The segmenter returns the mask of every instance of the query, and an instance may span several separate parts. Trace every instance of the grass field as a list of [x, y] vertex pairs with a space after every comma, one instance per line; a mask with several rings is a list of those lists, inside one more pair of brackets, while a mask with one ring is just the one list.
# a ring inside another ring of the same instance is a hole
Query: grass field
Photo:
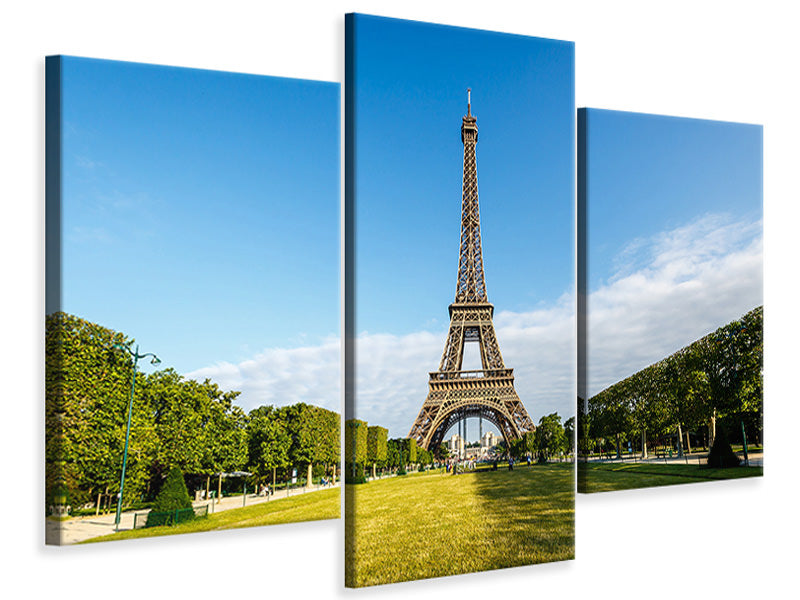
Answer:
[[417, 474], [374, 481], [367, 484], [346, 486], [346, 555], [353, 558], [346, 561], [346, 582], [348, 586], [366, 586], [569, 559], [574, 558], [574, 473], [572, 463], [517, 467], [512, 471], [504, 470], [461, 474], [456, 476], [437, 473]]
[[578, 463], [578, 489], [582, 492], [589, 493], [681, 484], [759, 476], [763, 475], [763, 467], [711, 468], [695, 465], [641, 463], [628, 464], [620, 463], [592, 464]]
[[82, 543], [140, 538], [247, 527], [251, 527], [317, 520], [340, 518], [340, 491], [337, 487], [311, 493], [294, 496], [241, 508], [228, 510], [173, 526], [164, 526], [124, 531], [115, 534], [93, 538]]

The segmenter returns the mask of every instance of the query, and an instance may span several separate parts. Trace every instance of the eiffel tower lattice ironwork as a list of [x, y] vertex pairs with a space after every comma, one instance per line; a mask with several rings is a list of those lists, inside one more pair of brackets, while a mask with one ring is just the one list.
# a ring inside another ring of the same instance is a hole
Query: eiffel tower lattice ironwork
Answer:
[[[534, 425], [514, 388], [513, 369], [505, 368], [492, 321], [494, 307], [487, 298], [482, 256], [478, 196], [476, 160], [477, 127], [476, 119], [471, 113], [471, 100], [468, 89], [468, 112], [462, 119], [461, 135], [464, 148], [460, 253], [455, 301], [449, 307], [450, 327], [438, 371], [430, 373], [428, 395], [407, 437], [416, 439], [418, 445], [426, 449], [436, 448], [442, 441], [444, 435], [453, 425], [468, 417], [481, 417], [495, 424], [507, 441], [520, 437], [526, 432], [534, 430]], [[462, 370], [465, 343], [479, 343], [482, 370]]]

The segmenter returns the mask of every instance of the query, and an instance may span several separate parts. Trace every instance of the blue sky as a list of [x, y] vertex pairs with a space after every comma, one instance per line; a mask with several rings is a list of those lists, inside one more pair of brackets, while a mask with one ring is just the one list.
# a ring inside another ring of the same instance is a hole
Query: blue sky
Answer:
[[[339, 84], [68, 57], [63, 58], [63, 310], [136, 338], [143, 351], [158, 353], [164, 367], [173, 367], [184, 375], [215, 365], [232, 366], [274, 349], [296, 350], [312, 344], [334, 347], [339, 331], [340, 95]], [[316, 394], [296, 394], [282, 402], [303, 400], [339, 409], [338, 376]], [[265, 398], [244, 395], [241, 402], [249, 409]]]
[[763, 303], [762, 215], [762, 127], [753, 125], [593, 109], [586, 109], [587, 170], [587, 220], [589, 391], [590, 395], [665, 356]]
[[[463, 147], [460, 137], [461, 118], [467, 111], [467, 88], [472, 88], [472, 111], [478, 126], [477, 163], [484, 265], [489, 299], [495, 306], [499, 343], [507, 366], [515, 368], [518, 390], [534, 420], [556, 410], [565, 418], [574, 414], [572, 334], [568, 327], [560, 333], [559, 350], [537, 345], [535, 331], [548, 327], [547, 311], [555, 311], [569, 323], [574, 282], [574, 48], [572, 43], [359, 15], [355, 19], [355, 83], [356, 176], [355, 207], [357, 370], [356, 417], [389, 427], [391, 436], [406, 435], [427, 393], [427, 374], [438, 367], [449, 319], [447, 307], [454, 299], [459, 248]], [[565, 365], [555, 371], [541, 367], [548, 352]]]

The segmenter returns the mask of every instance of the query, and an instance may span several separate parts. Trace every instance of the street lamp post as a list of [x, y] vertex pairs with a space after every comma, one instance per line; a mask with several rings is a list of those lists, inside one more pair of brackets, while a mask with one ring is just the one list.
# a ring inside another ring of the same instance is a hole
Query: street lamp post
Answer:
[[132, 356], [133, 368], [131, 391], [128, 409], [126, 433], [122, 469], [121, 480], [115, 519], [115, 531], [119, 531], [119, 525], [121, 517], [121, 506], [123, 495], [129, 440], [131, 424], [132, 409], [132, 405], [134, 397], [136, 371], [138, 360], [148, 356], [152, 357], [151, 364], [158, 365], [161, 361], [154, 353], [139, 354], [139, 347], [137, 344], [135, 352], [127, 346], [120, 344], [115, 344], [114, 347], [128, 352]]

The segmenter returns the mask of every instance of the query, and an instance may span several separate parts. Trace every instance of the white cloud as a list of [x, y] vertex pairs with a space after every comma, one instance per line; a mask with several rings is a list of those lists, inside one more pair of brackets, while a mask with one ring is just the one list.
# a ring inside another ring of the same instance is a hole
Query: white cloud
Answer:
[[[565, 419], [574, 414], [575, 385], [574, 380], [575, 350], [574, 337], [575, 327], [572, 295], [564, 295], [555, 307], [524, 313], [498, 312], [494, 319], [496, 334], [505, 365], [514, 369], [516, 391], [534, 421], [547, 414], [557, 412]], [[428, 373], [437, 369], [443, 352], [447, 331], [443, 329], [435, 333], [421, 332], [400, 336], [363, 333], [358, 337], [356, 355], [356, 414], [358, 418], [389, 428], [391, 437], [406, 436], [428, 393]]]
[[707, 215], [687, 225], [663, 232], [648, 240], [636, 239], [622, 252], [617, 270], [605, 285], [591, 292], [588, 301], [588, 359], [589, 396], [655, 362], [761, 304], [763, 300], [762, 222], [732, 221], [724, 215]]
[[251, 359], [235, 364], [225, 362], [202, 368], [187, 374], [187, 378], [201, 381], [207, 377], [226, 390], [236, 390], [242, 392], [236, 403], [247, 411], [262, 405], [282, 406], [302, 402], [341, 412], [340, 402], [341, 388], [340, 342], [338, 338], [329, 338], [320, 345], [288, 349], [284, 348], [266, 349]]
[[[761, 222], [735, 222], [713, 214], [681, 227], [631, 245], [615, 274], [589, 297], [590, 393], [594, 392], [658, 360], [762, 303], [762, 249]], [[566, 293], [552, 306], [522, 313], [498, 310], [493, 321], [505, 365], [514, 369], [516, 390], [534, 421], [555, 411], [565, 419], [575, 414], [575, 325], [573, 293]], [[428, 373], [438, 368], [448, 329], [443, 327], [437, 331], [421, 331], [403, 335], [364, 332], [358, 336], [356, 347], [356, 417], [389, 428], [390, 437], [406, 436], [427, 395]], [[268, 349], [240, 364], [222, 363], [186, 375], [196, 379], [210, 378], [226, 389], [241, 390], [239, 404], [247, 410], [263, 404], [286, 405], [301, 401], [340, 411], [340, 341], [332, 338], [319, 345], [289, 349]]]

